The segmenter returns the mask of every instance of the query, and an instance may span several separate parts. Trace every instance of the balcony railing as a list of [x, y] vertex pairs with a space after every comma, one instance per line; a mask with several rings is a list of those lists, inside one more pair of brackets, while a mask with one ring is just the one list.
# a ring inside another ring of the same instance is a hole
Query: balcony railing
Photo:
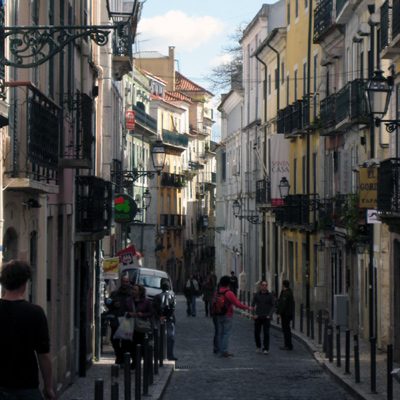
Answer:
[[108, 233], [111, 225], [112, 207], [112, 188], [111, 183], [95, 176], [76, 176], [76, 230], [77, 234], [86, 235], [90, 236], [95, 234], [103, 236]]
[[172, 214], [161, 214], [160, 217], [160, 225], [161, 225], [168, 229], [180, 229], [184, 227], [186, 223], [186, 220], [184, 215]]
[[333, 4], [333, 0], [320, 0], [314, 12], [314, 30], [313, 39], [314, 43], [318, 43], [323, 40], [326, 34], [333, 28], [335, 24], [335, 20]]
[[64, 146], [62, 158], [60, 161], [60, 166], [67, 168], [92, 168], [92, 145], [94, 137], [92, 122], [93, 112], [93, 99], [86, 94], [78, 92], [74, 98], [67, 102], [68, 105], [71, 121], [70, 129], [65, 132], [64, 139]]
[[256, 181], [256, 204], [259, 205], [263, 205], [271, 203], [271, 188], [270, 181], [265, 179], [261, 180]]
[[141, 108], [137, 106], [133, 105], [132, 107], [135, 112], [135, 119], [136, 123], [142, 126], [142, 127], [155, 133], [157, 132], [157, 120], [148, 114]]
[[277, 125], [278, 133], [283, 133], [287, 135], [293, 135], [302, 133], [305, 127], [303, 123], [303, 115], [302, 100], [296, 100], [293, 104], [289, 105], [282, 110], [278, 111]]
[[182, 148], [187, 148], [188, 146], [188, 139], [185, 135], [173, 132], [163, 129], [162, 132], [163, 141], [166, 145], [167, 144]]
[[378, 171], [377, 207], [380, 214], [385, 217], [393, 217], [400, 218], [400, 158], [390, 158], [381, 162]]
[[346, 122], [351, 124], [356, 123], [368, 123], [368, 116], [365, 95], [365, 80], [357, 79], [348, 83], [340, 90], [336, 93], [335, 108], [335, 121], [336, 125]]
[[334, 207], [333, 200], [331, 199], [326, 199], [322, 201], [321, 200], [321, 204], [318, 210], [318, 226], [319, 230], [326, 231], [332, 231], [334, 228]]
[[30, 83], [11, 82], [6, 85], [19, 90], [12, 90], [12, 102], [10, 106], [14, 114], [14, 123], [10, 128], [13, 139], [6, 160], [6, 173], [8, 177], [14, 178], [9, 186], [14, 188], [25, 187], [42, 187], [43, 191], [45, 183], [49, 189], [57, 184], [57, 173], [59, 161], [59, 146], [61, 127], [61, 108], [54, 103]]
[[320, 107], [320, 116], [321, 126], [323, 130], [328, 130], [335, 126], [336, 121], [335, 117], [336, 111], [336, 93], [335, 93], [321, 100]]
[[282, 225], [296, 226], [305, 227], [309, 225], [309, 210], [310, 204], [308, 196], [303, 194], [298, 194], [294, 195], [290, 195], [285, 198], [284, 206], [279, 208], [275, 211], [276, 215], [276, 222]]
[[161, 180], [161, 185], [165, 187], [170, 187], [181, 188], [186, 186], [186, 180], [184, 175], [175, 174], [167, 173], [162, 173]]
[[[380, 48], [386, 51], [387, 55], [385, 58], [390, 58], [392, 54], [398, 54], [398, 42], [400, 42], [400, 0], [392, 0], [392, 5], [391, 7], [389, 1], [384, 2], [380, 9], [381, 23]], [[393, 53], [390, 51], [390, 47], [393, 47]]]

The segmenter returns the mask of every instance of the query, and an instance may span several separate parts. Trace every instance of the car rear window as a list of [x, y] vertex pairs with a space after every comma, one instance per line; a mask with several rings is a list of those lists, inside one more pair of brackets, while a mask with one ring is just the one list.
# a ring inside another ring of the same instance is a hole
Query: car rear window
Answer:
[[146, 275], [140, 274], [138, 283], [144, 285], [142, 286], [158, 289], [162, 288], [161, 287], [161, 277], [152, 275]]

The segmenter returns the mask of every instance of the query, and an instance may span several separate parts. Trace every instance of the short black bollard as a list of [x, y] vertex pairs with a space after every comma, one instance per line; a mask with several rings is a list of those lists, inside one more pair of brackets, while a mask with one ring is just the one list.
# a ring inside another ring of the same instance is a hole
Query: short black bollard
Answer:
[[120, 377], [119, 376], [119, 370], [120, 368], [118, 364], [115, 364], [111, 366], [111, 382], [114, 382], [116, 378]]
[[370, 345], [371, 349], [370, 351], [371, 377], [371, 393], [376, 393], [376, 338], [372, 337], [370, 339]]
[[309, 308], [306, 308], [306, 333], [307, 337], [310, 337], [310, 322], [311, 316]]
[[[296, 321], [296, 312], [293, 313], [292, 324], [292, 329], [295, 329]], [[295, 311], [295, 307], [294, 305], [294, 309]]]
[[103, 400], [104, 396], [104, 384], [103, 379], [96, 379], [95, 382], [95, 400]]
[[302, 303], [300, 306], [300, 332], [303, 333], [303, 324], [304, 310], [304, 306]]
[[314, 332], [314, 313], [311, 309], [310, 314], [310, 327], [311, 339], [314, 340], [315, 333]]
[[113, 382], [111, 385], [111, 400], [119, 400], [119, 386], [118, 382]]
[[356, 383], [360, 383], [360, 364], [359, 347], [359, 343], [358, 336], [356, 333], [354, 336], [354, 359], [355, 377], [355, 381]]
[[131, 386], [130, 365], [130, 355], [129, 353], [125, 353], [123, 357], [124, 363], [124, 400], [131, 400]]
[[328, 325], [327, 332], [327, 350], [329, 362], [333, 363], [333, 327], [332, 325]]
[[346, 329], [345, 336], [345, 374], [350, 374], [350, 330], [348, 329]]
[[135, 400], [140, 400], [141, 398], [141, 368], [142, 346], [139, 344], [136, 345], [135, 354]]
[[336, 326], [336, 350], [337, 362], [337, 366], [340, 367], [341, 365], [341, 342], [340, 325]]
[[154, 363], [154, 375], [158, 375], [159, 369], [158, 371], [159, 359], [159, 338], [158, 329], [154, 329], [154, 337], [153, 335], [154, 341], [154, 353], [153, 351], [154, 359], [153, 357]]
[[393, 377], [391, 371], [392, 373], [393, 367], [393, 345], [389, 344], [391, 345], [387, 345], [387, 400], [393, 400]]
[[319, 310], [317, 315], [318, 333], [318, 344], [321, 345], [322, 341], [322, 310]]
[[143, 348], [143, 395], [148, 395], [149, 381], [149, 366], [148, 345], [148, 338], [145, 338]]
[[159, 348], [159, 366], [162, 367], [163, 367], [164, 354], [164, 346], [165, 328], [165, 323], [162, 323], [160, 326]]
[[149, 345], [148, 350], [149, 372], [149, 383], [151, 386], [154, 382], [154, 367], [153, 363], [154, 353], [153, 346], [151, 345]]
[[328, 357], [328, 321], [327, 317], [324, 321], [324, 326], [323, 343], [323, 352], [325, 352], [325, 356]]

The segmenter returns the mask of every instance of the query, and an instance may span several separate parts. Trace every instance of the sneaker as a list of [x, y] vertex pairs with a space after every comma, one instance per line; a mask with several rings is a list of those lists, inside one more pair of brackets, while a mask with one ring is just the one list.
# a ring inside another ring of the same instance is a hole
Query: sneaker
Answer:
[[262, 353], [267, 355], [269, 352], [267, 349], [263, 349]]
[[228, 352], [223, 352], [221, 356], [225, 358], [232, 357], [233, 357], [233, 354]]
[[262, 349], [260, 348], [256, 348], [256, 353], [262, 353]]

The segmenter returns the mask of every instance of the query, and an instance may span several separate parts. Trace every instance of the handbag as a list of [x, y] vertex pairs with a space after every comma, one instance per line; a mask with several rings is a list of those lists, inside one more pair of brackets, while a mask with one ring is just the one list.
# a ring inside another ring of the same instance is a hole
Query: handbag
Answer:
[[117, 329], [114, 334], [113, 339], [119, 339], [132, 341], [133, 337], [133, 333], [135, 324], [134, 318], [129, 318], [125, 316], [118, 318], [119, 322], [119, 325]]
[[134, 330], [144, 333], [149, 333], [151, 330], [151, 323], [149, 319], [145, 318], [141, 318], [137, 317], [136, 319], [135, 317], [135, 323]]

